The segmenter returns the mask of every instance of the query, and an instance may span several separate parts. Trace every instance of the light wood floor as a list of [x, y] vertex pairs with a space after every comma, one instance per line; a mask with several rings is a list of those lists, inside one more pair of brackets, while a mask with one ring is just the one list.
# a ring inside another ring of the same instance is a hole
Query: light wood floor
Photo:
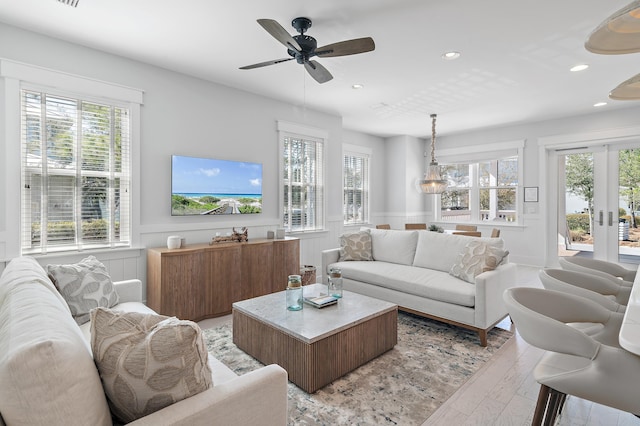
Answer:
[[[473, 376], [432, 415], [421, 426], [442, 426], [499, 425], [518, 426], [530, 425], [536, 402], [539, 386], [532, 377], [531, 372], [542, 355], [542, 351], [525, 343], [516, 332], [515, 337], [511, 339]], [[640, 426], [640, 420], [632, 415], [570, 396], [567, 400], [563, 413], [557, 424], [563, 426], [626, 426], [633, 425]], [[518, 282], [520, 286], [531, 286], [542, 287], [537, 275], [538, 268], [518, 266]], [[214, 327], [230, 316], [205, 320], [199, 323], [202, 328]], [[512, 323], [508, 319], [497, 325], [503, 328], [513, 330]]]

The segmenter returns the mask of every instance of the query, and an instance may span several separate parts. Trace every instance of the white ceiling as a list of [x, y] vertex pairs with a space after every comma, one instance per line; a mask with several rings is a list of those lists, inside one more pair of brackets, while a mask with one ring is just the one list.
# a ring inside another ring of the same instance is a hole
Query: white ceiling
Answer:
[[[591, 54], [582, 47], [588, 34], [609, 15], [627, 4], [630, 0], [362, 0], [238, 0], [234, 2], [205, 0], [80, 0], [77, 9], [54, 0], [0, 0], [0, 21], [48, 35], [276, 99], [342, 116], [345, 128], [382, 136], [409, 135], [424, 137], [430, 135], [430, 113], [438, 113], [438, 135], [486, 127], [521, 123], [595, 112], [594, 103], [607, 100], [606, 109], [638, 106], [638, 101], [608, 101], [608, 92], [621, 82], [640, 72], [640, 54], [612, 56]], [[240, 66], [287, 57], [286, 49], [255, 22], [259, 18], [275, 19], [293, 35], [291, 20], [299, 16], [309, 17], [314, 23], [307, 33], [317, 39], [319, 46], [353, 38], [372, 36], [377, 46], [373, 52], [352, 56], [318, 59], [334, 76], [333, 81], [320, 85], [307, 75], [302, 66], [292, 61], [253, 70], [238, 70]], [[442, 61], [441, 54], [454, 49], [463, 55], [455, 61]], [[589, 70], [573, 74], [568, 68], [580, 63], [590, 64]], [[363, 90], [351, 89], [353, 83], [364, 84]]]

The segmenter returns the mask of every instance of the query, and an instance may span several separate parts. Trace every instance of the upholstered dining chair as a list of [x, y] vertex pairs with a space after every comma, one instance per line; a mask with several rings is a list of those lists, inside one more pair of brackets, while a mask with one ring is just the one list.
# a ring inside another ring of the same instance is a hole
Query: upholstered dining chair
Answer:
[[623, 286], [607, 278], [583, 272], [561, 269], [550, 268], [539, 271], [540, 280], [545, 288], [566, 292], [589, 298], [616, 312], [624, 312], [625, 308], [628, 303], [631, 291], [630, 287]]
[[477, 226], [473, 225], [468, 225], [458, 224], [455, 226], [455, 230], [462, 231], [477, 231]]
[[481, 237], [481, 232], [477, 231], [453, 231], [452, 234], [455, 235], [471, 236], [476, 237]]
[[378, 224], [380, 225], [376, 225], [376, 229], [391, 229], [389, 224]]
[[556, 291], [529, 287], [517, 287], [506, 290], [503, 296], [508, 312], [522, 338], [530, 344], [547, 351], [533, 370], [534, 379], [541, 385], [532, 425], [553, 425], [566, 395], [570, 395], [638, 415], [640, 411], [640, 399], [636, 396], [640, 380], [640, 357], [624, 349], [603, 344], [592, 337], [566, 324], [573, 322], [603, 322], [612, 312], [593, 301], [582, 297]]
[[573, 256], [571, 257], [560, 257], [559, 260], [560, 266], [564, 269], [571, 270], [599, 275], [611, 279], [622, 281], [621, 285], [632, 286], [634, 280], [636, 275], [636, 271], [627, 269], [615, 263], [601, 260]]
[[405, 226], [405, 230], [410, 230], [419, 229], [417, 230], [423, 229], [427, 229], [426, 223], [406, 223]]
[[500, 236], [500, 229], [494, 228], [493, 227], [491, 234], [491, 238], [499, 238]]

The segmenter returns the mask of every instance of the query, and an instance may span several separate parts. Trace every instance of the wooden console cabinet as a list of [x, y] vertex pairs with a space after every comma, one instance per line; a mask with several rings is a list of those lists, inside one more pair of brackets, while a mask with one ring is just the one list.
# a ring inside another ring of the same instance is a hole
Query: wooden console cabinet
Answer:
[[147, 305], [160, 314], [196, 321], [231, 313], [232, 303], [286, 289], [288, 275], [300, 273], [300, 249], [299, 240], [295, 238], [284, 239], [256, 239], [241, 243], [197, 244], [178, 249], [154, 248], [147, 249]]

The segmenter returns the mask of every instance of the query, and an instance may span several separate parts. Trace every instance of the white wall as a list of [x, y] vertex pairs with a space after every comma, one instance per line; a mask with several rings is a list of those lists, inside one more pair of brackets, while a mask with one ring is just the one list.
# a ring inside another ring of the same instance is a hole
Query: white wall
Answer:
[[[327, 232], [301, 236], [301, 263], [320, 266], [320, 250], [336, 246], [339, 234], [342, 230], [342, 157], [343, 129], [340, 117], [305, 109], [224, 86], [12, 27], [0, 23], [0, 57], [82, 76], [142, 89], [144, 93], [144, 103], [141, 109], [141, 128], [140, 157], [137, 167], [140, 173], [139, 194], [133, 194], [135, 208], [140, 214], [140, 225], [134, 238], [137, 247], [165, 246], [167, 235], [178, 234], [186, 237], [188, 243], [208, 242], [216, 231], [229, 232], [232, 227], [249, 226], [249, 238], [265, 237], [267, 232], [280, 225], [277, 121], [281, 120], [323, 129], [328, 133], [326, 152]], [[170, 159], [173, 154], [251, 161], [263, 163], [263, 214], [238, 217], [170, 217]], [[18, 192], [12, 185], [19, 185], [19, 176], [9, 176], [4, 166], [0, 172], [0, 239], [0, 261], [8, 260], [8, 253], [17, 253], [18, 241], [9, 241], [6, 230], [19, 225], [7, 221], [6, 210], [19, 204]], [[117, 254], [97, 253], [96, 257], [112, 265], [127, 264], [115, 267], [144, 280], [146, 275], [146, 250], [127, 250]], [[381, 174], [375, 178], [378, 183], [383, 175], [378, 159], [382, 150], [382, 139], [349, 131], [349, 143], [373, 147], [375, 155], [374, 164]], [[78, 255], [40, 257], [41, 264], [75, 262]], [[0, 154], [5, 162], [17, 162], [20, 158], [6, 158], [5, 146], [19, 141], [7, 140], [5, 133], [0, 131]], [[382, 199], [376, 186], [372, 195], [375, 209]], [[0, 271], [5, 266], [0, 262]], [[4, 85], [0, 84], [1, 95]]]

